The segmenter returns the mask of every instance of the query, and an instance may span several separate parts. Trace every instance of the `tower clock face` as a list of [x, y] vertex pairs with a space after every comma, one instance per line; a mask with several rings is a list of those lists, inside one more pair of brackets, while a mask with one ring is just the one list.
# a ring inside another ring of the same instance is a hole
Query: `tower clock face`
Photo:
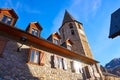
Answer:
[[84, 30], [80, 30], [80, 32], [81, 34], [85, 35], [83, 31]]

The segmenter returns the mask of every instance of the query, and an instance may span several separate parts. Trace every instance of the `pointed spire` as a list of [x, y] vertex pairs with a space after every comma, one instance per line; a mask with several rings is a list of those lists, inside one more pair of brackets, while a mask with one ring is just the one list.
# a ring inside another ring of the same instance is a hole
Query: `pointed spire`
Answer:
[[66, 9], [65, 11], [64, 18], [62, 24], [67, 23], [65, 22], [70, 22], [75, 20], [69, 13]]

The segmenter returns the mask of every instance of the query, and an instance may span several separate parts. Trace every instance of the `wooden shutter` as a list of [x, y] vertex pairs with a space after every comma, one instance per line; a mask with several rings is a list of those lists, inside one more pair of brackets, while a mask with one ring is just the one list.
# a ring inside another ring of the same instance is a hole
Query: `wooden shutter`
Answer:
[[87, 78], [87, 76], [85, 68], [86, 67], [82, 68], [83, 72], [83, 80], [86, 80]]
[[79, 72], [82, 73], [83, 73], [82, 66], [80, 62], [79, 64]]
[[54, 68], [57, 68], [58, 66], [58, 61], [56, 55], [54, 55], [53, 58], [53, 64]]
[[0, 56], [1, 56], [4, 50], [5, 46], [7, 42], [6, 40], [2, 39], [0, 39]]
[[73, 61], [71, 61], [71, 66], [72, 72], [75, 72], [76, 71], [75, 66], [75, 62]]
[[44, 65], [44, 53], [41, 52], [40, 55], [40, 65]]
[[66, 71], [67, 69], [67, 61], [64, 57], [63, 59], [63, 67]]
[[91, 78], [92, 77], [90, 71], [89, 67], [87, 65], [85, 68], [87, 78]]

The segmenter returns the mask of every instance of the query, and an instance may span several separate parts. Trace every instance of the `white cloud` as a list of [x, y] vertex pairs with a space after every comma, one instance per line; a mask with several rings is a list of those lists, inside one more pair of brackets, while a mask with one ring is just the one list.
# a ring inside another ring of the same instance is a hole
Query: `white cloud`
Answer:
[[98, 9], [101, 4], [101, 0], [97, 0], [93, 2], [93, 8], [92, 6], [93, 10], [97, 10], [97, 7]]
[[[36, 9], [33, 9], [33, 7], [31, 8], [32, 7], [28, 5], [23, 3], [24, 2], [16, 1], [9, 0], [7, 1], [2, 1], [5, 3], [1, 5], [4, 5], [1, 7], [8, 8], [12, 8], [16, 11], [22, 11], [23, 13], [23, 11], [28, 13], [39, 14], [40, 14], [40, 11]], [[31, 9], [32, 9], [32, 10], [31, 11]]]

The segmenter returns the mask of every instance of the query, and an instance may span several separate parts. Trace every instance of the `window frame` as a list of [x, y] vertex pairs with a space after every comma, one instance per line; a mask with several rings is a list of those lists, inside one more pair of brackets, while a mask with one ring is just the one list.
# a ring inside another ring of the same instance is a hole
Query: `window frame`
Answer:
[[[55, 38], [53, 38], [53, 42], [54, 44], [59, 45], [59, 40]], [[56, 44], [56, 42], [57, 42], [57, 43]]]
[[[9, 25], [11, 25], [13, 20], [13, 18], [9, 16], [5, 15], [3, 15], [0, 21]], [[3, 18], [6, 17], [5, 19]], [[10, 18], [10, 22], [9, 20]]]
[[67, 70], [67, 66], [68, 68], [67, 63], [67, 62], [66, 58], [60, 57], [62, 56], [53, 55], [54, 58], [52, 62], [53, 62], [53, 66], [55, 66], [53, 68], [65, 70]]
[[[43, 66], [44, 64], [42, 61], [43, 58], [44, 60], [44, 52], [38, 49], [31, 47], [28, 55], [28, 63], [38, 65]], [[31, 59], [32, 50], [34, 50], [34, 58], [32, 62]], [[38, 63], [36, 61], [36, 55], [37, 53], [35, 52], [39, 52]]]
[[81, 62], [79, 62], [74, 60], [72, 61], [71, 62], [71, 71], [78, 74], [83, 73], [82, 69], [82, 65]]
[[58, 68], [63, 69], [63, 58], [61, 57], [57, 57], [58, 63]]
[[74, 30], [71, 30], [71, 35], [75, 35], [75, 34]]
[[69, 24], [70, 29], [73, 29], [73, 25], [74, 24], [70, 23]]
[[[39, 37], [39, 30], [34, 28], [33, 26], [31, 29], [31, 34], [35, 36]], [[37, 31], [37, 36], [36, 34]]]
[[68, 50], [72, 50], [72, 45], [68, 44], [67, 43], [67, 48]]

